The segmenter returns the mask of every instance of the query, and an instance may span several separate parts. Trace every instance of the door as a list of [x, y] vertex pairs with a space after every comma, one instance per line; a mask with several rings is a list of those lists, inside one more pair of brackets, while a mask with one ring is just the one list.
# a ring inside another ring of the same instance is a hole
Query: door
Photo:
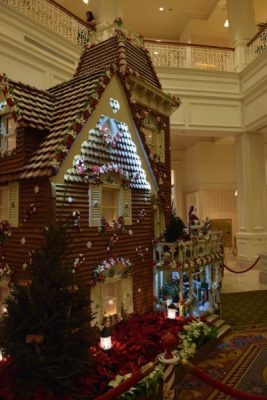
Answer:
[[223, 243], [225, 247], [232, 247], [232, 220], [230, 219], [212, 219], [210, 220], [211, 224], [211, 230], [220, 231], [222, 232], [223, 236]]

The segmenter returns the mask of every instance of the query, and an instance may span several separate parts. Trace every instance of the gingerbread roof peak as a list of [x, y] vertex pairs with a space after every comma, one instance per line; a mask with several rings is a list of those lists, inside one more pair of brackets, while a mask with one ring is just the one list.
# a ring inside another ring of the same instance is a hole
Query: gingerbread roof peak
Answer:
[[97, 71], [101, 68], [106, 68], [112, 65], [116, 68], [123, 74], [130, 70], [140, 76], [142, 76], [142, 79], [153, 86], [161, 89], [161, 85], [157, 76], [148, 52], [143, 45], [139, 45], [130, 37], [128, 37], [125, 31], [121, 29], [116, 29], [113, 36], [103, 41], [97, 43], [93, 42], [85, 49], [81, 57], [77, 68], [75, 72], [74, 76], [79, 76]]

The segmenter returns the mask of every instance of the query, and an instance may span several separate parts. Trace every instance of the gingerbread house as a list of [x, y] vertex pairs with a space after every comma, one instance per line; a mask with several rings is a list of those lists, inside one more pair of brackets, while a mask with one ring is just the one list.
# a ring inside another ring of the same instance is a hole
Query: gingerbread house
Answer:
[[89, 287], [96, 321], [100, 323], [103, 316], [115, 315], [125, 312], [143, 313], [153, 307], [153, 257], [152, 240], [162, 232], [170, 207], [171, 178], [170, 173], [170, 145], [169, 118], [171, 111], [179, 105], [179, 101], [162, 92], [161, 87], [147, 52], [143, 47], [130, 40], [118, 29], [115, 35], [84, 50], [73, 79], [44, 91], [7, 79], [8, 71], [0, 77], [1, 155], [0, 160], [0, 221], [8, 221], [11, 227], [12, 235], [8, 241], [2, 241], [2, 256], [17, 276], [23, 275], [31, 261], [31, 252], [37, 249], [42, 239], [41, 229], [58, 220], [69, 221], [72, 236], [71, 255], [73, 267]]

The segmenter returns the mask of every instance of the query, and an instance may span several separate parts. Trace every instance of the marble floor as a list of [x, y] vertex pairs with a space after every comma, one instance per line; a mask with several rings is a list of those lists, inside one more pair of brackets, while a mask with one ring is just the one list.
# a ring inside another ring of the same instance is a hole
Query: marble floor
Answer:
[[[224, 269], [224, 275], [222, 287], [222, 293], [229, 293], [246, 291], [263, 290], [267, 290], [267, 284], [263, 284], [259, 282], [259, 267], [257, 264], [253, 269], [245, 273], [236, 274]], [[225, 248], [225, 264], [233, 269], [240, 269], [237, 262], [236, 258], [232, 254], [232, 248]]]

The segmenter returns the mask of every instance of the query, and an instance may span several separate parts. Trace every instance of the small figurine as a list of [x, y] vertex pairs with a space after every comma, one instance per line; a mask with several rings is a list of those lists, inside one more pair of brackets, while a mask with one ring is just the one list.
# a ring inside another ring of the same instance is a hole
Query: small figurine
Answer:
[[195, 214], [194, 213], [195, 208], [192, 204], [192, 206], [190, 206], [188, 214], [189, 226], [190, 227], [198, 226], [200, 225], [200, 221], [197, 215]]

